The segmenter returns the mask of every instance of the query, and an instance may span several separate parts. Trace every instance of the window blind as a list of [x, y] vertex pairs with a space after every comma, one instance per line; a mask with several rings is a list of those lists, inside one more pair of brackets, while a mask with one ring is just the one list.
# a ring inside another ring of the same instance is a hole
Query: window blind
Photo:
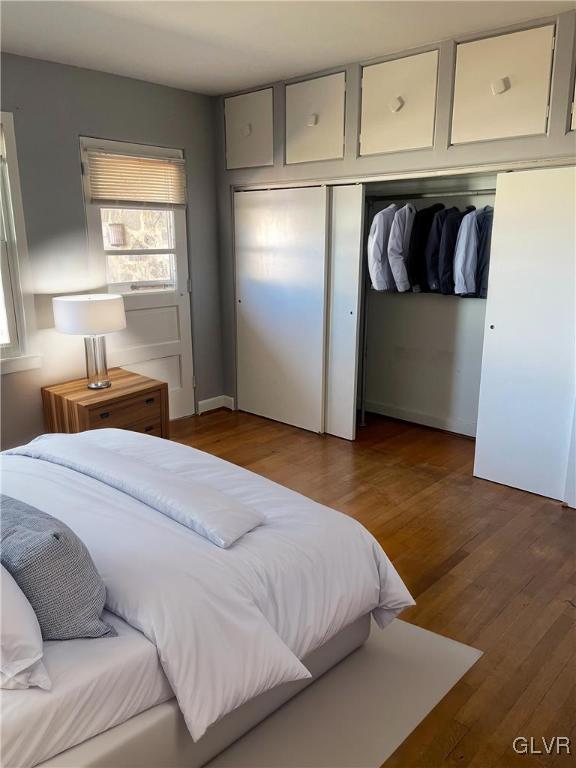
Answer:
[[88, 157], [89, 182], [91, 199], [98, 200], [157, 203], [181, 205], [186, 203], [186, 181], [184, 159], [145, 157], [90, 151]]

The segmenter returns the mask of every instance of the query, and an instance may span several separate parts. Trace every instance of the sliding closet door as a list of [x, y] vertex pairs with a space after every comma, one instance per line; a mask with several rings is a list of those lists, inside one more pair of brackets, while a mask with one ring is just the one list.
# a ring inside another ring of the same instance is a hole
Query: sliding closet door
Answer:
[[575, 391], [575, 262], [576, 172], [573, 167], [502, 174], [498, 176], [480, 393], [475, 468], [477, 476], [561, 500], [566, 491]]
[[355, 439], [356, 429], [356, 409], [361, 276], [361, 263], [364, 210], [364, 189], [362, 185], [352, 185], [332, 188], [330, 238], [329, 297], [327, 340], [326, 411], [325, 431], [330, 434], [351, 440]]
[[327, 191], [325, 187], [238, 192], [234, 197], [235, 227], [237, 325], [237, 393], [239, 409], [317, 432], [323, 431], [324, 366]]

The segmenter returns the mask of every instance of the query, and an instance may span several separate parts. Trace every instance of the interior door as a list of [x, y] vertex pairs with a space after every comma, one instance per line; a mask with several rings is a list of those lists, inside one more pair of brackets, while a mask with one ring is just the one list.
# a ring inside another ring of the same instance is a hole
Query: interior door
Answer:
[[[170, 417], [174, 419], [195, 413], [191, 328], [189, 283], [185, 210], [181, 209], [157, 211], [169, 217], [173, 231], [170, 247], [156, 250], [160, 256], [165, 250], [173, 260], [172, 281], [164, 287], [144, 284], [111, 286], [109, 290], [120, 290], [124, 297], [127, 326], [125, 330], [110, 335], [107, 342], [109, 363], [168, 383], [169, 393]], [[110, 210], [127, 219], [130, 213], [140, 212], [138, 208], [130, 207], [110, 209], [103, 206], [93, 206], [99, 216]], [[103, 244], [106, 255], [122, 254], [122, 250], [117, 250], [112, 254]], [[131, 258], [134, 251], [127, 251], [126, 255]]]
[[129, 370], [167, 382], [169, 389], [170, 418], [178, 418], [194, 414], [195, 408], [186, 210], [184, 206], [149, 202], [107, 201], [92, 198], [89, 177], [88, 151], [93, 150], [127, 155], [176, 159], [182, 157], [181, 150], [130, 144], [82, 137], [81, 147], [90, 261], [98, 271], [99, 279], [94, 278], [94, 286], [101, 282], [103, 289], [124, 295], [127, 325], [125, 330], [110, 335], [107, 339], [109, 365], [124, 367]]
[[234, 197], [235, 227], [237, 326], [237, 396], [239, 409], [317, 432], [323, 431], [327, 192], [325, 187], [237, 192]]
[[328, 288], [329, 303], [328, 314], [325, 431], [330, 434], [351, 440], [356, 436], [356, 410], [359, 328], [361, 289], [361, 260], [363, 248], [364, 192], [363, 185], [336, 186], [332, 189], [330, 237], [330, 258]]
[[561, 500], [566, 491], [575, 387], [575, 268], [576, 172], [574, 168], [559, 168], [498, 175], [480, 392], [475, 467], [477, 476]]

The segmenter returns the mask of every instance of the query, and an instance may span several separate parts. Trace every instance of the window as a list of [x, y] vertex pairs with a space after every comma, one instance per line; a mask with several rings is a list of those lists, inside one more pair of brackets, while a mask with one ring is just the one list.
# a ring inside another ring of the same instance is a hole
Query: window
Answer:
[[141, 292], [173, 291], [178, 288], [177, 251], [186, 250], [185, 233], [185, 212], [186, 192], [184, 162], [179, 151], [150, 147], [132, 146], [114, 142], [82, 139], [82, 150], [85, 194], [91, 250], [102, 256], [108, 290], [125, 294]]
[[[0, 123], [0, 190], [1, 206], [0, 227], [1, 249], [0, 290], [0, 357], [4, 360], [22, 358], [26, 351], [25, 317], [22, 287], [22, 277], [26, 264], [26, 244], [17, 163], [13, 121], [12, 114], [2, 112]], [[2, 372], [9, 372], [9, 368], [3, 364]]]

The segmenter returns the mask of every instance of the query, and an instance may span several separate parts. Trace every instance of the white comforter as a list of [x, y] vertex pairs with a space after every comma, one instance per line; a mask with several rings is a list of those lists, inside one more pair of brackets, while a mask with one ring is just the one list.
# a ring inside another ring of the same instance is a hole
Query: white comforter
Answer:
[[254, 696], [282, 682], [310, 676], [300, 659], [360, 616], [370, 611], [382, 628], [404, 608], [413, 604], [412, 598], [380, 546], [359, 522], [254, 474], [203, 452], [156, 438], [119, 430], [98, 430], [73, 436], [79, 448], [91, 446], [105, 450], [112, 468], [121, 456], [136, 460], [155, 475], [161, 470], [165, 479], [159, 494], [170, 497], [171, 482], [188, 484], [193, 499], [197, 483], [229, 496], [233, 507], [244, 505], [260, 514], [265, 521], [224, 549], [137, 499], [79, 471], [39, 459], [15, 455], [2, 455], [2, 492], [52, 514], [70, 526], [86, 544], [107, 587], [107, 607], [155, 643], [161, 662], [194, 740], [200, 738], [210, 724]]

